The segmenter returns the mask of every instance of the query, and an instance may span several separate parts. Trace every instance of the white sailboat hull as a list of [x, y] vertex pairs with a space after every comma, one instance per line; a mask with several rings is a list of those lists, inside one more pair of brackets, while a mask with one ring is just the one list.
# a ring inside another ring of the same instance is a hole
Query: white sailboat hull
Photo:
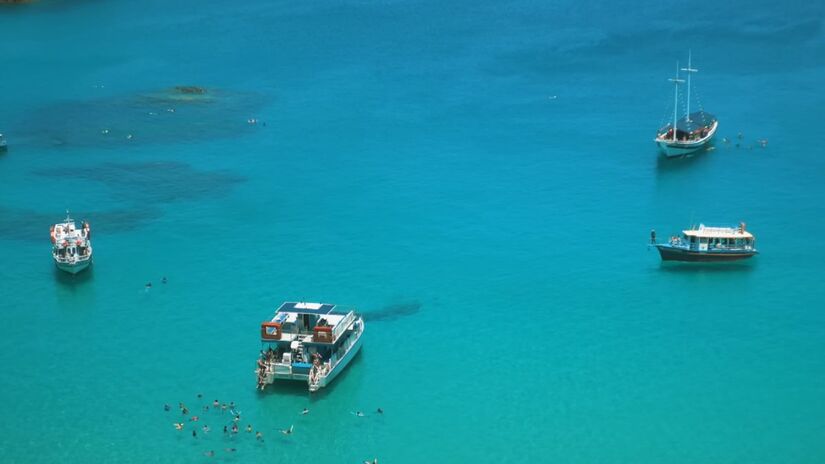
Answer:
[[657, 138], [655, 141], [659, 146], [663, 153], [668, 157], [677, 157], [692, 153], [704, 149], [714, 136], [718, 127], [718, 121], [714, 121], [707, 135], [700, 139], [688, 141], [669, 140], [660, 138]]

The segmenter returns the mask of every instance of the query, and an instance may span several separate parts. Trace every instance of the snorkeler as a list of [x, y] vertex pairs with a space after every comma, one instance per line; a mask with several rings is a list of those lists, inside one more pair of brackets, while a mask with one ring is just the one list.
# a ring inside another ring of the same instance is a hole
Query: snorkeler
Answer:
[[378, 414], [382, 414], [384, 413], [383, 409], [379, 407], [379, 409], [378, 407], [376, 411]]
[[358, 417], [364, 417], [365, 415], [364, 413], [360, 411], [355, 411], [357, 412], [352, 412], [352, 414]]
[[304, 408], [302, 412], [300, 413], [303, 415], [307, 415], [309, 413], [309, 409], [308, 408]]
[[247, 426], [246, 431], [247, 433], [251, 433], [253, 430], [252, 426], [251, 425], [251, 424]]
[[184, 426], [184, 423], [173, 423], [173, 427], [174, 426], [176, 430], [183, 430]]
[[256, 440], [261, 441], [263, 441], [263, 435], [260, 431], [256, 431]]
[[164, 404], [164, 411], [170, 411], [171, 408], [170, 405], [166, 404]]
[[289, 429], [286, 429], [280, 430], [281, 433], [285, 435], [289, 435], [293, 433], [293, 431], [294, 425], [291, 425]]

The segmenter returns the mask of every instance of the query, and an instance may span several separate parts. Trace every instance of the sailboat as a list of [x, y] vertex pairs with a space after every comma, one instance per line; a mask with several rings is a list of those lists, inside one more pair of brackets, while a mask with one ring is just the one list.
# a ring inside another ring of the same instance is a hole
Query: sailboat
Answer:
[[[658, 130], [655, 141], [667, 157], [676, 157], [688, 154], [704, 148], [712, 139], [718, 129], [718, 121], [714, 115], [706, 112], [700, 107], [699, 111], [690, 113], [691, 75], [699, 70], [692, 67], [690, 53], [687, 68], [680, 68], [677, 61], [675, 78], [668, 79], [674, 84], [674, 105], [673, 120]], [[680, 118], [678, 114], [679, 104], [679, 86], [687, 83], [686, 109], [684, 115]], [[687, 80], [681, 79], [679, 74], [680, 70], [687, 73]]]

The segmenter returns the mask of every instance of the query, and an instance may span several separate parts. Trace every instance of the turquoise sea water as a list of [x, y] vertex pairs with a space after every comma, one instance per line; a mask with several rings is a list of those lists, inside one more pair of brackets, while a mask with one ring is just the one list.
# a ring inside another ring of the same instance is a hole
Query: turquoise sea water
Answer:
[[[0, 278], [0, 462], [357, 462], [378, 457], [381, 463], [458, 462], [657, 463], [821, 463], [825, 457], [825, 289], [823, 285], [825, 194], [822, 119], [825, 106], [825, 7], [815, 2], [655, 3], [613, 6], [590, 2], [349, 2], [323, 3], [182, 1], [42, 1], [32, 5], [0, 8], [0, 127], [11, 147], [0, 159], [0, 245], [5, 252]], [[302, 299], [355, 305], [369, 318], [363, 352], [327, 392], [309, 397], [303, 384], [254, 391], [259, 327], [281, 301]], [[721, 120], [716, 150], [687, 159], [664, 160], [651, 140], [668, 112], [671, 70], [690, 48], [699, 71], [695, 83], [701, 102]], [[646, 244], [651, 227], [664, 236], [692, 223], [735, 223], [745, 220], [757, 236], [762, 255], [748, 263], [723, 266], [665, 266]], [[94, 269], [73, 279], [56, 271], [49, 255], [48, 229], [68, 208], [94, 226]], [[220, 432], [228, 417], [197, 409], [215, 399], [237, 402], [243, 421], [266, 434], [262, 444], [244, 432], [229, 440]], [[173, 429], [180, 400], [214, 430], [195, 439]], [[209, 102], [169, 101], [163, 91], [178, 84], [210, 88]], [[720, 141], [744, 133], [740, 148]], [[296, 432], [287, 438], [276, 431], [293, 424]], [[766, 137], [768, 148], [749, 148]]]

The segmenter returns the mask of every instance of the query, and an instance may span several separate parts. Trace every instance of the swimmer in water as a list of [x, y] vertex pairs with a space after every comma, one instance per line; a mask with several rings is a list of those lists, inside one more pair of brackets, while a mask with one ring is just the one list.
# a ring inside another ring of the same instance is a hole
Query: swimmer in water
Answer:
[[215, 454], [214, 450], [209, 450], [211, 451], [203, 452], [204, 456], [209, 457], [214, 457], [215, 455]]
[[289, 429], [286, 429], [280, 430], [281, 433], [285, 435], [291, 435], [293, 432], [294, 425], [291, 425]]
[[224, 434], [228, 433], [228, 428], [225, 424], [223, 428], [223, 432]]
[[[162, 277], [162, 284], [166, 284], [167, 283], [167, 279], [164, 275], [164, 277]], [[198, 394], [198, 398], [201, 398], [201, 394]]]
[[171, 407], [167, 404], [164, 404], [164, 411], [170, 411]]
[[145, 291], [149, 291], [152, 287], [152, 283], [150, 282], [149, 282], [145, 284]]
[[[202, 394], [200, 393], [198, 393], [197, 396], [198, 399], [201, 399], [202, 398]], [[163, 280], [165, 284], [165, 276], [163, 279]]]
[[383, 409], [379, 407], [380, 408], [377, 408], [376, 412], [379, 414], [383, 414]]
[[192, 416], [189, 421], [196, 422], [200, 419], [199, 418], [198, 416]]
[[233, 434], [238, 433], [238, 429], [237, 424], [233, 424], [231, 431]]
[[261, 441], [263, 441], [263, 435], [260, 431], [256, 431], [256, 440]]
[[205, 434], [206, 433], [210, 432], [210, 429], [208, 425], [204, 425], [202, 428], [202, 430]]
[[219, 401], [217, 399], [213, 401], [213, 406], [214, 408], [218, 408], [220, 405]]
[[365, 415], [364, 413], [360, 411], [356, 411], [351, 413], [358, 417], [364, 417]]
[[251, 425], [248, 425], [246, 429], [247, 434], [248, 433], [250, 433], [254, 430], [253, 429]]
[[196, 430], [192, 430], [192, 434], [193, 438], [197, 438], [197, 435]]
[[307, 415], [309, 413], [309, 409], [308, 408], [304, 408], [302, 412], [300, 413], [303, 415]]
[[173, 423], [173, 427], [174, 426], [176, 430], [183, 430], [184, 426], [184, 423]]

